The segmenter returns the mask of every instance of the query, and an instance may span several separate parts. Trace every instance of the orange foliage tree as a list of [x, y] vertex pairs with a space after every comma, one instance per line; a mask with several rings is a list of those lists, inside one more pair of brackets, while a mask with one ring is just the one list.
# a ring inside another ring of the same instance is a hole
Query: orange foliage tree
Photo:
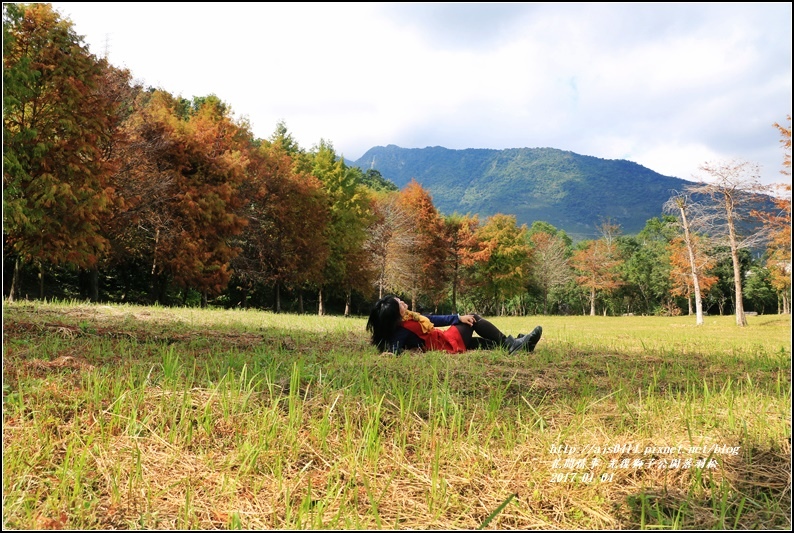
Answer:
[[328, 220], [327, 199], [321, 183], [311, 174], [297, 170], [293, 159], [281, 143], [267, 144], [251, 148], [247, 177], [239, 190], [244, 204], [240, 213], [249, 222], [238, 239], [241, 252], [232, 262], [236, 280], [243, 292], [243, 305], [246, 306], [247, 294], [261, 284], [272, 284], [276, 293], [275, 311], [281, 312], [281, 287], [296, 288], [317, 281], [328, 256], [328, 246], [323, 236]]
[[237, 213], [241, 199], [238, 192], [248, 161], [245, 148], [250, 141], [250, 134], [230, 119], [230, 110], [216, 96], [194, 99], [193, 103], [177, 99], [162, 90], [142, 95], [141, 107], [128, 121], [130, 148], [125, 155], [126, 161], [115, 181], [123, 188], [127, 204], [124, 212], [119, 214], [117, 224], [119, 245], [148, 262], [152, 278], [152, 299], [163, 302], [168, 282], [174, 282], [186, 292], [190, 287], [201, 292], [205, 304], [207, 294], [219, 294], [227, 286], [231, 273], [229, 263], [240, 251], [231, 244], [231, 239], [242, 231], [247, 221]]
[[448, 279], [447, 261], [448, 247], [445, 237], [443, 219], [438, 213], [430, 195], [419, 183], [412, 179], [400, 193], [399, 204], [410, 216], [415, 238], [412, 253], [413, 265], [410, 266], [410, 291], [413, 309], [417, 309], [419, 295], [428, 297], [435, 307], [444, 297]]
[[781, 311], [786, 314], [791, 314], [791, 235], [792, 231], [791, 214], [791, 115], [787, 116], [788, 125], [773, 124], [779, 130], [781, 137], [780, 142], [784, 150], [783, 168], [780, 173], [788, 177], [788, 181], [777, 185], [778, 193], [774, 200], [777, 210], [774, 214], [764, 213], [760, 215], [769, 232], [770, 238], [767, 248], [767, 260], [766, 265], [770, 272], [771, 283], [778, 293], [781, 304]]
[[369, 261], [373, 266], [375, 273], [375, 283], [379, 299], [383, 297], [387, 291], [398, 292], [411, 286], [411, 270], [414, 262], [412, 253], [415, 248], [417, 237], [412, 216], [399, 204], [399, 193], [389, 192], [373, 197], [372, 207], [374, 218], [368, 229], [368, 236], [365, 247], [369, 255]]
[[[711, 287], [719, 281], [719, 277], [707, 274], [716, 264], [716, 260], [701, 250], [701, 239], [695, 234], [690, 236], [691, 247], [687, 245], [684, 237], [678, 237], [672, 240], [668, 246], [671, 268], [670, 272], [671, 288], [670, 292], [672, 296], [682, 296], [687, 299], [689, 316], [693, 314], [692, 300], [696, 289], [700, 291], [701, 296], [709, 291]], [[696, 274], [697, 288], [694, 282], [693, 270]], [[694, 266], [691, 264], [694, 259]]]
[[179, 231], [171, 234], [175, 238], [160, 242], [160, 259], [165, 271], [169, 272], [179, 287], [197, 289], [206, 298], [207, 294], [218, 294], [227, 286], [230, 276], [229, 263], [239, 251], [230, 244], [230, 239], [241, 232], [247, 221], [236, 214], [240, 199], [238, 188], [244, 176], [247, 163], [246, 153], [242, 148], [248, 140], [239, 137], [240, 129], [230, 118], [230, 110], [217, 97], [211, 96], [196, 102], [187, 119], [179, 122], [176, 130], [178, 143], [172, 153], [178, 170], [175, 174], [177, 187], [171, 203], [179, 220]]
[[473, 216], [454, 214], [444, 218], [444, 224], [447, 248], [448, 267], [448, 274], [451, 292], [451, 301], [453, 312], [457, 313], [457, 301], [459, 292], [466, 289], [473, 284], [472, 275], [472, 267], [478, 263], [483, 263], [489, 260], [492, 249], [478, 239], [477, 233], [480, 223], [477, 215]]
[[610, 292], [620, 287], [622, 283], [619, 271], [622, 261], [616, 257], [615, 245], [603, 238], [586, 242], [581, 249], [575, 251], [570, 260], [571, 265], [576, 273], [576, 279], [579, 285], [588, 290], [590, 306], [590, 315], [595, 316], [595, 303], [598, 292]]
[[17, 259], [11, 293], [13, 299], [20, 261], [33, 261], [41, 268], [44, 264], [67, 265], [83, 268], [93, 267], [109, 244], [102, 232], [103, 222], [116, 198], [108, 180], [114, 171], [113, 161], [105, 156], [103, 149], [111, 143], [121, 121], [120, 102], [101, 88], [110, 65], [91, 54], [74, 31], [70, 21], [62, 19], [49, 4], [11, 4], [3, 3], [3, 216], [5, 243]]

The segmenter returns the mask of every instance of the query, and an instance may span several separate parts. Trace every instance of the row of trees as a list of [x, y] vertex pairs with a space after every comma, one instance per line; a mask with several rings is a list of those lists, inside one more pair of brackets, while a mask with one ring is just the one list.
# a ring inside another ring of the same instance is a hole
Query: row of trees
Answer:
[[[36, 275], [39, 297], [56, 294], [119, 301], [225, 305], [305, 311], [304, 296], [323, 315], [329, 303], [350, 314], [387, 292], [403, 294], [419, 309], [456, 311], [459, 307], [486, 313], [597, 313], [674, 313], [695, 298], [697, 308], [735, 309], [743, 318], [743, 286], [748, 283], [748, 298], [760, 311], [790, 310], [790, 184], [773, 216], [764, 211], [765, 235], [772, 235], [763, 264], [748, 251], [758, 244], [735, 236], [742, 228], [729, 210], [708, 218], [706, 211], [732, 189], [757, 192], [757, 172], [743, 164], [728, 163], [703, 167], [714, 180], [710, 189], [685, 191], [637, 236], [622, 236], [617, 225], [603, 220], [598, 239], [574, 244], [565, 232], [543, 222], [518, 227], [515, 217], [500, 213], [482, 221], [475, 215], [439, 214], [430, 195], [416, 180], [401, 190], [375, 172], [347, 166], [326, 139], [307, 151], [298, 145], [282, 122], [268, 140], [255, 138], [247, 121], [235, 119], [229, 106], [213, 95], [189, 100], [133, 83], [130, 73], [90, 54], [70, 25], [46, 4], [3, 4], [4, 57], [4, 272], [11, 271], [4, 292], [11, 301], [28, 292], [32, 275]], [[778, 126], [785, 143], [784, 174], [790, 166], [790, 116], [788, 126]]]

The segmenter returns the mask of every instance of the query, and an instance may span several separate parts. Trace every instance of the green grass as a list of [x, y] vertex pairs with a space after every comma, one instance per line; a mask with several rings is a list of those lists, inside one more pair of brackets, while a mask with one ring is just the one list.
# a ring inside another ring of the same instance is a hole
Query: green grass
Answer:
[[504, 350], [475, 351], [453, 356], [437, 352], [385, 357], [367, 343], [363, 318], [280, 315], [262, 312], [20, 302], [4, 305], [3, 378], [3, 529], [649, 529], [788, 529], [791, 525], [791, 324], [789, 316], [750, 316], [747, 328], [737, 328], [732, 317], [708, 317], [701, 328], [689, 317], [492, 317], [505, 333], [526, 333], [540, 323], [545, 335], [534, 353], [510, 356]]

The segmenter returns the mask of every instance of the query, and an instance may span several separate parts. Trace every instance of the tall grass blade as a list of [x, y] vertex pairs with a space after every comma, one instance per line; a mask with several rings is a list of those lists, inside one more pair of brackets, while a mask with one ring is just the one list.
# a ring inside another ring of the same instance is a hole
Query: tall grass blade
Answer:
[[488, 526], [493, 519], [502, 512], [507, 505], [517, 496], [517, 492], [509, 496], [489, 515], [477, 529], [477, 530], [481, 530]]

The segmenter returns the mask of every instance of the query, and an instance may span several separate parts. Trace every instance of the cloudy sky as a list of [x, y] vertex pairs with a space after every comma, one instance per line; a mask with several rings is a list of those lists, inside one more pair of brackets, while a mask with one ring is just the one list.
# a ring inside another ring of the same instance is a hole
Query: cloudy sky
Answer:
[[737, 159], [759, 163], [764, 183], [781, 183], [783, 152], [774, 122], [784, 124], [792, 106], [792, 3], [270, 3], [87, 3], [53, 2], [53, 6], [71, 22], [93, 52], [130, 71], [140, 82], [187, 98], [216, 94], [241, 118], [246, 117], [258, 138], [269, 138], [281, 120], [303, 148], [309, 149], [325, 138], [348, 160], [357, 160], [371, 147], [392, 144], [407, 148], [441, 146], [452, 149], [550, 147], [602, 158], [631, 160], [665, 175], [697, 180], [701, 163]]

